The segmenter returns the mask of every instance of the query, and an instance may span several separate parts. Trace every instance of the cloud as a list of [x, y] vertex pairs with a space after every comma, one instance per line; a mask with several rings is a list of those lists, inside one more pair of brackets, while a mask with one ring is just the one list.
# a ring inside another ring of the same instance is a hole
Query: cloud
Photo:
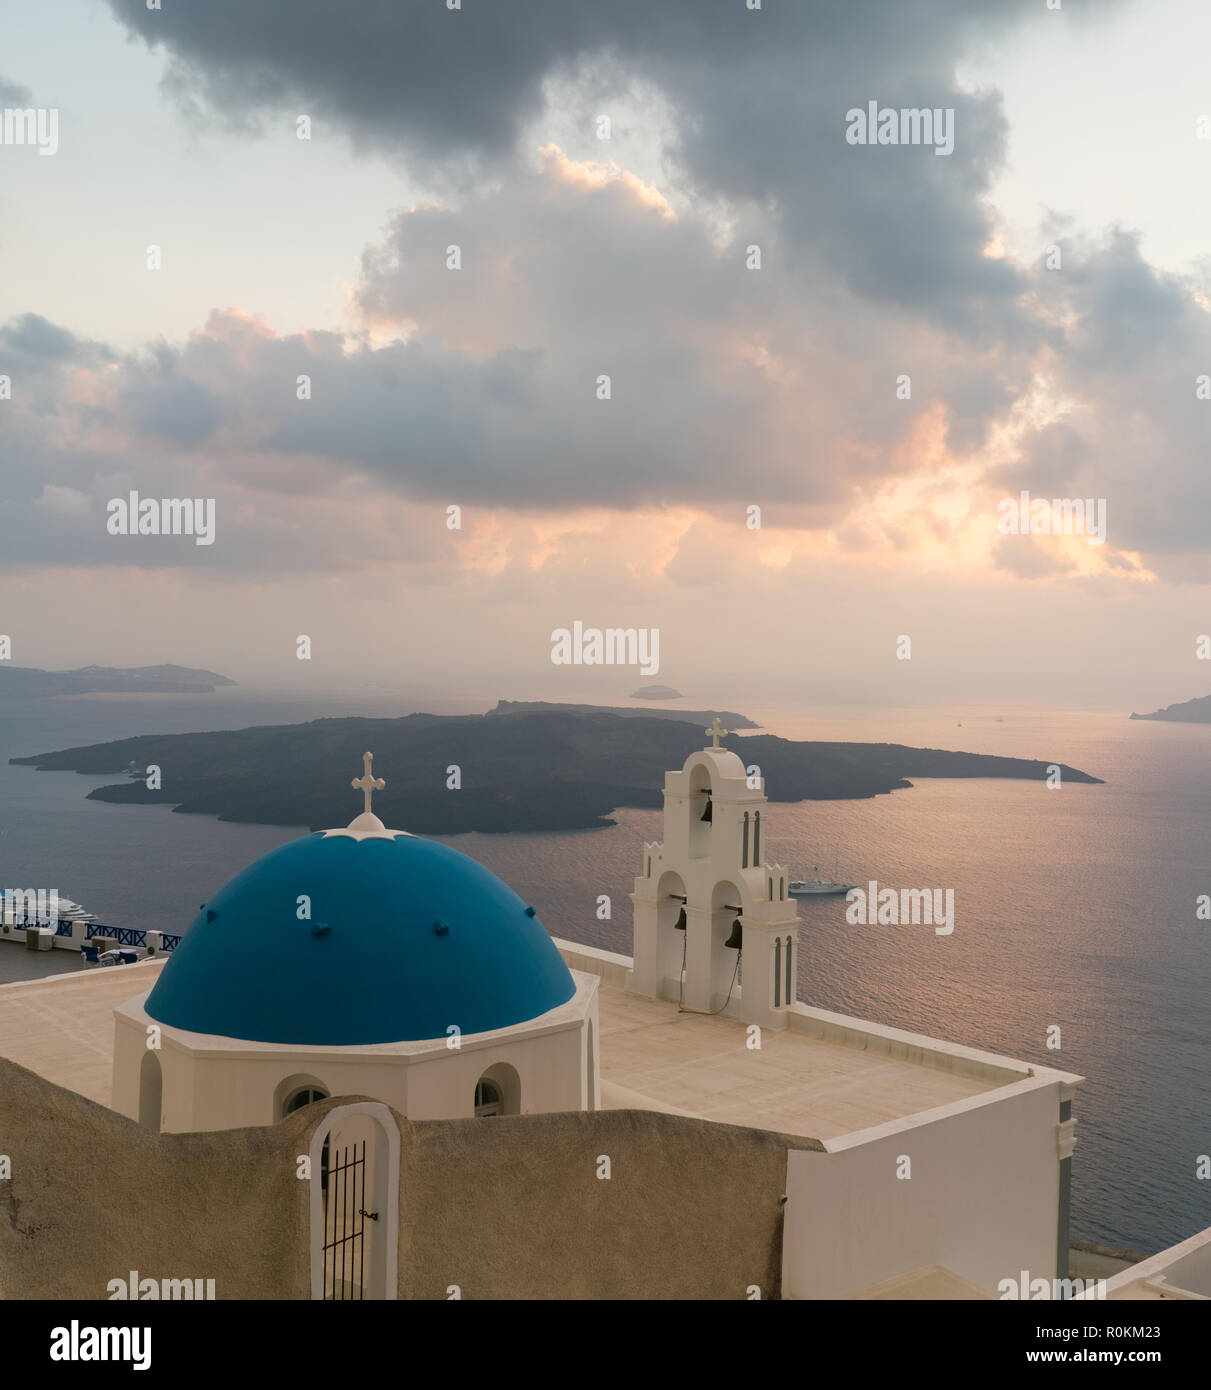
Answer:
[[[579, 109], [559, 112], [590, 130], [611, 87], [620, 108], [637, 82], [662, 95], [674, 121], [666, 152], [692, 196], [775, 210], [789, 261], [811, 277], [824, 265], [863, 296], [902, 307], [978, 339], [995, 331], [1026, 331], [1015, 307], [1022, 277], [1010, 264], [983, 255], [991, 228], [984, 196], [1005, 154], [1006, 125], [996, 93], [960, 90], [954, 67], [976, 35], [983, 42], [1038, 10], [1035, 0], [1014, 0], [973, 13], [968, 0], [880, 0], [860, 6], [774, 5], [754, 11], [735, 0], [613, 0], [607, 5], [530, 0], [451, 11], [432, 0], [374, 0], [350, 8], [336, 0], [314, 0], [297, 16], [227, 0], [149, 12], [141, 0], [109, 0], [126, 29], [171, 56], [171, 89], [199, 112], [244, 127], [258, 115], [306, 112], [345, 131], [358, 148], [386, 151], [435, 186], [467, 188], [528, 158], [518, 143], [531, 125], [554, 114], [546, 107], [553, 82]], [[954, 109], [954, 153], [938, 159], [932, 147], [852, 146], [845, 141], [846, 112], [873, 100], [888, 106]]]
[[[1044, 229], [1066, 245], [1062, 273], [1005, 255], [986, 194], [1005, 157], [1007, 129], [997, 93], [961, 90], [954, 69], [966, 49], [1036, 10], [1025, 0], [985, 13], [957, 0], [747, 10], [738, 3], [523, 4], [448, 10], [434, 4], [310, 5], [294, 20], [225, 0], [149, 13], [139, 0], [110, 0], [126, 27], [169, 55], [177, 94], [241, 125], [298, 108], [419, 169], [443, 188], [395, 215], [362, 259], [350, 299], [365, 331], [281, 334], [242, 310], [217, 311], [188, 341], [121, 355], [29, 314], [0, 331], [0, 370], [14, 369], [14, 462], [0, 488], [31, 505], [45, 482], [94, 498], [144, 479], [168, 495], [225, 495], [234, 524], [208, 564], [349, 565], [326, 529], [309, 547], [297, 539], [321, 511], [358, 517], [370, 497], [404, 510], [457, 504], [534, 517], [580, 509], [692, 511], [718, 520], [752, 504], [793, 517], [849, 555], [980, 552], [993, 565], [993, 545], [973, 539], [973, 522], [1007, 491], [1109, 497], [1111, 529], [1105, 564], [1134, 573], [1137, 555], [1206, 553], [1196, 518], [1209, 499], [1202, 464], [1210, 405], [1194, 401], [1193, 378], [1208, 360], [1208, 317], [1188, 282], [1152, 271], [1129, 231], [1081, 242], [1051, 213]], [[955, 149], [847, 144], [846, 111], [866, 103], [955, 108]], [[680, 561], [667, 557], [667, 577], [694, 584], [710, 573], [710, 548], [686, 522]], [[575, 152], [533, 137], [556, 118], [585, 135]], [[589, 139], [594, 116], [618, 101], [615, 143]], [[959, 476], [969, 491], [966, 510], [942, 512]], [[1173, 494], [1191, 502], [1177, 523], [1167, 514]], [[272, 533], [260, 555], [251, 539], [258, 525]]]
[[149, 435], [165, 437], [184, 445], [196, 445], [210, 437], [221, 420], [222, 410], [219, 402], [202, 384], [173, 370], [174, 358], [166, 353], [158, 365], [149, 369], [140, 364], [128, 368], [118, 399], [118, 407], [132, 430]]
[[0, 75], [0, 106], [15, 108], [28, 108], [32, 103], [32, 95], [28, 88], [10, 81]]
[[1207, 556], [1211, 550], [1204, 518], [1211, 512], [1211, 476], [1206, 463], [1211, 434], [1211, 400], [1199, 399], [1198, 378], [1211, 372], [1211, 313], [1193, 278], [1161, 273], [1143, 261], [1138, 236], [1114, 227], [1098, 238], [1075, 238], [1064, 245], [1063, 269], [1045, 274], [1037, 292], [1046, 298], [1048, 311], [1065, 322], [1064, 343], [1040, 366], [1063, 413], [1057, 422], [1024, 435], [1018, 459], [994, 475], [1012, 494], [1024, 488], [1037, 496], [1107, 499], [1110, 548], [1146, 554], [1160, 571], [1177, 573], [1176, 557], [1191, 552]]
[[1000, 537], [995, 549], [995, 561], [997, 565], [1021, 579], [1029, 580], [1054, 578], [1071, 574], [1076, 567], [1070, 556], [1048, 544], [1029, 535]]
[[92, 354], [91, 346], [65, 329], [52, 323], [37, 314], [27, 313], [0, 327], [0, 349], [8, 356], [29, 359], [44, 359], [51, 362], [62, 362], [71, 359], [83, 361]]
[[[29, 315], [0, 330], [0, 349], [18, 354], [14, 462], [3, 487], [31, 502], [46, 481], [104, 498], [131, 486], [168, 495], [225, 496], [225, 516], [247, 522], [199, 563], [349, 566], [353, 561], [326, 537], [307, 547], [296, 540], [312, 509], [351, 507], [374, 495], [406, 508], [458, 505], [540, 515], [572, 509], [684, 509], [731, 518], [753, 503], [799, 527], [831, 534], [849, 555], [951, 556], [958, 567], [984, 559], [1024, 578], [1072, 567], [1070, 561], [981, 544], [969, 528], [1004, 495], [1107, 498], [1110, 544], [1082, 561], [1133, 574], [1189, 554], [1208, 554], [1199, 509], [1211, 501], [1203, 465], [1209, 403], [1195, 399], [1195, 372], [1211, 356], [1211, 319], [1189, 284], [1151, 272], [1121, 233], [1069, 246], [1062, 278], [1024, 269], [1051, 325], [1033, 352], [998, 344], [982, 350], [909, 318], [886, 321], [875, 307], [834, 285], [814, 315], [768, 271], [747, 272], [741, 244], [714, 240], [691, 216], [669, 216], [659, 194], [616, 172], [602, 178], [553, 151], [542, 167], [447, 209], [422, 206], [400, 215], [365, 257], [356, 297], [376, 338], [320, 333], [283, 336], [239, 310], [218, 313], [186, 342], [122, 356]], [[707, 573], [711, 560], [690, 536], [665, 576], [682, 584]], [[446, 248], [461, 237], [463, 269], [446, 269]], [[900, 399], [894, 385], [908, 367], [913, 398]], [[597, 399], [596, 380], [609, 374], [613, 398]], [[259, 552], [252, 536], [263, 525], [274, 538]], [[969, 502], [955, 511], [954, 492], [966, 485]], [[1049, 402], [1035, 411], [1042, 376]], [[1172, 497], [1191, 500], [1175, 518]]]

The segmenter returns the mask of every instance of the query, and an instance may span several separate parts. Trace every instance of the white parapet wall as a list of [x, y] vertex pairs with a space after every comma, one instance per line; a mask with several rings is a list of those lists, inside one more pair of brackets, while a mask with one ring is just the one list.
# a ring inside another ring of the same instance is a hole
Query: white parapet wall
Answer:
[[1002, 1279], [1020, 1280], [1023, 1271], [1050, 1281], [1056, 1274], [1060, 1184], [1059, 1107], [1072, 1085], [1061, 1073], [1046, 1073], [898, 1121], [824, 1142], [825, 1152], [789, 1151], [783, 1258], [783, 1297], [799, 1299], [851, 1298], [887, 1280], [938, 1265], [996, 1296]]
[[[795, 1031], [871, 1053], [880, 1053], [937, 1069], [979, 1077], [1007, 1085], [1042, 1073], [1045, 1069], [1004, 1056], [816, 1008], [797, 1001], [787, 1013], [788, 1026]], [[599, 975], [607, 983], [626, 988], [633, 965], [633, 957], [553, 937], [554, 943], [568, 967]], [[1053, 1071], [1048, 1074], [1077, 1083], [1081, 1078]], [[733, 993], [740, 996], [739, 986]]]
[[[1211, 1301], [1211, 1227], [1194, 1236], [1118, 1273], [1107, 1280], [1105, 1297], [1112, 1299], [1161, 1299], [1183, 1301]], [[1096, 1292], [1086, 1291], [1076, 1296], [1082, 1299], [1093, 1299]]]
[[[920, 1065], [1009, 1084], [1035, 1075], [1041, 1068], [996, 1054], [815, 1008], [797, 1001], [787, 1015], [792, 1030], [870, 1052], [876, 1052]], [[1069, 1077], [1074, 1082], [1081, 1078]]]
[[599, 949], [558, 938], [552, 938], [565, 963], [570, 969], [598, 975], [604, 982], [626, 988], [628, 975], [633, 967], [632, 957]]

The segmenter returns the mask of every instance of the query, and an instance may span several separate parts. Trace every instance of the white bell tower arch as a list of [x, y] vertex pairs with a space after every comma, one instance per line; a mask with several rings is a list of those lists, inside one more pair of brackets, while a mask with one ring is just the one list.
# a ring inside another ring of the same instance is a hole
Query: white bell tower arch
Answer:
[[690, 755], [680, 771], [665, 773], [664, 843], [645, 845], [643, 871], [635, 880], [633, 965], [627, 987], [638, 994], [679, 1001], [686, 1010], [705, 1013], [721, 1012], [767, 1027], [783, 1027], [795, 998], [798, 934], [797, 906], [787, 893], [787, 871], [764, 860], [767, 799], [761, 782], [752, 787], [741, 758], [718, 744], [725, 733], [716, 717], [710, 730], [712, 745]]

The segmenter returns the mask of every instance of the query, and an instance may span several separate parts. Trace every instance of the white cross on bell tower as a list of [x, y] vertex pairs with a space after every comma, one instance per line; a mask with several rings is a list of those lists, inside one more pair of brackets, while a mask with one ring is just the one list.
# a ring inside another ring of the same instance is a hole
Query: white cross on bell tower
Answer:
[[720, 745], [719, 742], [720, 738], [729, 736], [729, 731], [724, 729], [718, 716], [713, 717], [711, 726], [704, 731], [707, 734], [712, 736], [714, 748], [718, 749]]

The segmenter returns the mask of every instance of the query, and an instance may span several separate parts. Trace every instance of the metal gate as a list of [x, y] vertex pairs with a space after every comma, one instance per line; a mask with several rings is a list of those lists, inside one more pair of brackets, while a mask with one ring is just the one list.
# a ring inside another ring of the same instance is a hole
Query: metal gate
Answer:
[[378, 1221], [378, 1213], [366, 1211], [366, 1140], [329, 1152], [329, 1144], [325, 1142], [321, 1178], [324, 1204], [323, 1279], [323, 1300], [362, 1299], [366, 1297], [365, 1272], [367, 1232], [366, 1220]]

